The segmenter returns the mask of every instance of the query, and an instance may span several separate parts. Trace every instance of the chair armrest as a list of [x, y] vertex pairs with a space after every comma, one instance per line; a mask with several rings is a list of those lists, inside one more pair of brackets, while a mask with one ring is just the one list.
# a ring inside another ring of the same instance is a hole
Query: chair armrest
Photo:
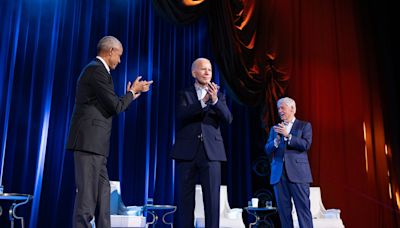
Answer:
[[340, 213], [341, 213], [340, 209], [328, 209], [324, 212], [323, 216], [324, 214], [324, 218], [339, 219], [340, 219]]
[[229, 210], [226, 210], [225, 213], [225, 217], [229, 218], [230, 219], [240, 219], [238, 218], [242, 219], [242, 215], [243, 209], [239, 208], [233, 208]]
[[125, 208], [127, 209], [126, 214], [128, 215], [141, 216], [143, 213], [143, 207], [139, 206], [129, 206]]

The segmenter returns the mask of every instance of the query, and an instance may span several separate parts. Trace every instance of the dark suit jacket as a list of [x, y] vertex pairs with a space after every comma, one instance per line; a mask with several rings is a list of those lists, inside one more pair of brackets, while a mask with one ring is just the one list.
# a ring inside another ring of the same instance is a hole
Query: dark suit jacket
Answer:
[[272, 155], [271, 172], [270, 184], [275, 184], [279, 182], [282, 174], [283, 164], [285, 164], [287, 175], [290, 181], [297, 183], [312, 183], [312, 178], [311, 171], [308, 159], [308, 151], [312, 142], [312, 128], [310, 123], [296, 119], [290, 132], [292, 135], [290, 145], [287, 144], [282, 137], [277, 149], [274, 145], [274, 141], [277, 133], [271, 128], [268, 141], [265, 147], [266, 152], [268, 155]]
[[76, 91], [76, 95], [75, 104], [72, 116], [66, 148], [70, 150], [75, 150], [95, 153], [101, 155], [108, 156], [109, 151], [110, 139], [112, 124], [112, 116], [125, 110], [133, 99], [133, 94], [130, 92], [120, 98], [115, 94], [113, 80], [103, 64], [99, 59], [93, 59], [83, 70], [78, 80]]
[[178, 100], [176, 112], [177, 126], [177, 132], [174, 146], [172, 152], [172, 158], [182, 160], [193, 160], [196, 152], [201, 142], [198, 137], [202, 134], [204, 142], [204, 147], [209, 159], [213, 161], [226, 161], [226, 156], [223, 141], [220, 130], [220, 125], [222, 121], [230, 124], [232, 120], [232, 115], [227, 106], [225, 97], [222, 93], [218, 92], [218, 102], [214, 105], [209, 105], [203, 109], [200, 102], [197, 97], [196, 91], [194, 86], [191, 86], [178, 94]]

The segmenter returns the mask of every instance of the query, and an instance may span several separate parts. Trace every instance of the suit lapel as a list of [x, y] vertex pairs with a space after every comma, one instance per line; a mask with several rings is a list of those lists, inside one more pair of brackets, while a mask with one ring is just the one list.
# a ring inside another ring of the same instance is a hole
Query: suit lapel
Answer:
[[192, 86], [191, 86], [189, 90], [187, 92], [190, 98], [190, 103], [194, 103], [198, 100], [197, 95], [197, 93], [194, 85]]
[[292, 131], [297, 129], [298, 125], [298, 122], [296, 118], [293, 124], [290, 132], [288, 133], [292, 133]]
[[105, 71], [103, 72], [109, 76], [109, 80], [111, 80], [111, 75], [107, 70], [103, 63], [102, 61], [101, 63], [101, 60], [97, 58], [96, 57], [94, 61], [100, 65], [102, 70]]
[[300, 128], [301, 130], [301, 121], [297, 121], [299, 120], [296, 118], [294, 123], [293, 124], [293, 125], [289, 133], [293, 135], [296, 135], [296, 137]]

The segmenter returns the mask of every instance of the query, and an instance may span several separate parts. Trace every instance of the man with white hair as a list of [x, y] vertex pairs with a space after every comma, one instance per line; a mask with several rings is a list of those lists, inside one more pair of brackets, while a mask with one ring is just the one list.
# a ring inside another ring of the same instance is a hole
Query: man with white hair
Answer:
[[98, 42], [97, 49], [97, 56], [82, 71], [77, 82], [75, 103], [66, 148], [74, 152], [75, 181], [77, 190], [76, 194], [73, 219], [73, 228], [92, 228], [91, 221], [95, 217], [96, 228], [110, 228], [110, 187], [107, 168], [107, 159], [109, 151], [111, 130], [112, 126], [112, 117], [125, 110], [133, 100], [139, 97], [141, 93], [148, 91], [152, 81], [142, 81], [140, 76], [132, 83], [128, 81], [125, 96], [118, 97], [114, 91], [114, 86], [110, 71], [115, 69], [120, 62], [120, 58], [123, 52], [123, 47], [119, 40], [112, 36], [105, 36]]
[[300, 228], [313, 228], [309, 197], [310, 193], [310, 185], [312, 178], [308, 157], [308, 152], [312, 142], [312, 128], [309, 122], [299, 120], [295, 118], [296, 109], [296, 105], [294, 100], [288, 97], [285, 97], [278, 100], [277, 104], [278, 112], [282, 122], [272, 127], [270, 131], [268, 140], [265, 146], [266, 153], [272, 157], [270, 183], [274, 189], [277, 206], [282, 227], [287, 228], [293, 227], [292, 210], [292, 198], [295, 205], [299, 222]]
[[226, 103], [224, 94], [219, 91], [219, 86], [212, 82], [212, 69], [211, 62], [205, 58], [197, 58], [192, 65], [192, 76], [195, 80], [195, 84], [179, 92], [176, 111], [177, 127], [177, 132], [174, 147], [171, 155], [176, 162], [175, 170], [176, 176], [175, 200], [178, 207], [175, 216], [174, 227], [179, 228], [193, 228], [194, 220], [195, 196], [195, 186], [198, 180], [202, 187], [204, 203], [205, 219], [205, 227], [210, 228], [219, 228], [219, 217], [221, 174], [221, 162], [227, 160], [220, 128], [221, 123], [231, 124], [232, 119], [232, 115]]

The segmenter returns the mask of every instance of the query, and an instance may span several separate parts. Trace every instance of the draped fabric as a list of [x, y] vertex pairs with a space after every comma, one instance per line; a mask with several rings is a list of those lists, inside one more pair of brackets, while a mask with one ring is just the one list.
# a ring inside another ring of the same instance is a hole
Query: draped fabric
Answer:
[[[63, 1], [41, 0], [0, 0], [0, 47], [0, 156], [2, 162], [1, 179], [5, 191], [35, 195], [33, 201], [17, 210], [29, 227], [70, 227], [75, 193], [73, 158], [72, 153], [65, 151], [64, 146], [74, 101], [76, 81], [81, 70], [96, 54], [96, 44], [103, 35], [113, 35], [120, 39], [124, 47], [121, 63], [112, 74], [117, 94], [124, 94], [126, 82], [134, 80], [138, 74], [154, 82], [152, 90], [133, 102], [128, 110], [114, 119], [108, 164], [110, 179], [121, 181], [122, 198], [126, 205], [142, 205], [152, 196], [155, 204], [173, 204], [174, 164], [169, 155], [175, 136], [175, 96], [177, 91], [194, 83], [189, 71], [192, 61], [198, 57], [210, 58], [213, 64], [214, 80], [227, 95], [227, 103], [233, 114], [234, 119], [231, 125], [221, 127], [229, 161], [222, 164], [222, 183], [228, 185], [230, 207], [244, 207], [252, 196], [267, 196], [274, 200], [269, 183], [269, 164], [262, 150], [267, 136], [265, 129], [276, 123], [275, 99], [287, 95], [297, 100], [297, 118], [311, 121], [313, 128], [313, 142], [309, 155], [315, 185], [321, 187], [323, 201], [326, 208], [339, 208], [346, 227], [395, 227], [400, 225], [399, 160], [399, 85], [394, 83], [399, 69], [393, 59], [398, 53], [394, 48], [399, 40], [395, 37], [397, 12], [387, 1], [328, 0], [284, 1], [264, 0], [152, 0], [115, 1], [111, 0]], [[12, 202], [0, 201], [3, 211], [0, 221], [0, 227], [9, 227], [7, 208]], [[274, 216], [275, 227], [279, 227], [279, 220]], [[169, 23], [166, 18], [179, 24]]]
[[208, 27], [215, 56], [223, 77], [236, 100], [250, 106], [260, 106], [264, 108], [262, 119], [267, 129], [270, 123], [277, 121], [275, 104], [278, 98], [284, 94], [290, 75], [291, 66], [290, 59], [291, 43], [288, 42], [292, 32], [293, 22], [285, 19], [290, 11], [290, 1], [227, 0], [211, 1], [174, 1], [152, 0], [159, 12], [176, 23], [189, 23], [195, 18], [202, 14], [206, 14], [208, 18]]
[[313, 126], [313, 143], [309, 154], [314, 180], [313, 185], [321, 186], [324, 203], [327, 208], [340, 208], [345, 225], [349, 227], [393, 227], [399, 224], [399, 191], [398, 152], [391, 148], [398, 148], [398, 143], [393, 140], [399, 134], [390, 129], [394, 126], [398, 126], [398, 118], [393, 117], [390, 111], [398, 111], [398, 99], [394, 100], [393, 95], [399, 87], [393, 84], [393, 71], [389, 70], [391, 65], [387, 63], [395, 52], [389, 49], [388, 40], [398, 43], [388, 35], [396, 28], [392, 24], [394, 12], [387, 16], [391, 4], [376, 1], [368, 2], [337, 0], [324, 1], [224, 0], [214, 1], [210, 0], [198, 1], [193, 0], [173, 1], [153, 0], [163, 14], [178, 23], [189, 23], [188, 14], [193, 18], [194, 12], [206, 15], [214, 52], [223, 76], [234, 95], [242, 102], [248, 105], [261, 105], [264, 109], [263, 122], [267, 128], [277, 122], [275, 100], [284, 95], [292, 96], [297, 102], [297, 117], [311, 122]]
[[[117, 94], [124, 94], [127, 82], [132, 81], [139, 75], [148, 80], [154, 80], [152, 90], [133, 102], [127, 111], [114, 118], [108, 167], [110, 179], [121, 181], [122, 198], [126, 205], [143, 205], [151, 196], [156, 204], [173, 204], [174, 164], [169, 155], [175, 136], [175, 96], [177, 91], [194, 83], [190, 69], [192, 61], [199, 57], [205, 57], [216, 63], [212, 54], [204, 17], [198, 16], [195, 24], [185, 27], [175, 27], [156, 14], [151, 1], [124, 1], [98, 0], [80, 1], [16, 0], [1, 4], [0, 12], [3, 16], [0, 22], [1, 38], [0, 61], [0, 120], [1, 158], [5, 167], [1, 172], [5, 192], [32, 194], [35, 198], [27, 206], [18, 208], [18, 214], [25, 216], [25, 223], [31, 227], [71, 227], [75, 191], [73, 157], [64, 147], [74, 102], [76, 81], [83, 67], [95, 57], [97, 41], [105, 35], [113, 35], [122, 41], [124, 49], [120, 64], [115, 71], [111, 72]], [[223, 165], [223, 183], [236, 190], [230, 197], [232, 206], [239, 207], [245, 206], [252, 191], [250, 175], [251, 171], [251, 150], [255, 146], [250, 146], [244, 135], [250, 128], [259, 129], [260, 123], [255, 121], [251, 125], [238, 119], [229, 126], [223, 126], [223, 135], [226, 140], [229, 162]], [[256, 120], [257, 112], [236, 104], [228, 97], [229, 106], [239, 115]], [[213, 63], [213, 80], [220, 85], [224, 93], [224, 83], [220, 82], [219, 67]], [[0, 228], [9, 226], [8, 217], [0, 215]], [[0, 202], [4, 213], [12, 202]], [[262, 145], [258, 145], [256, 151], [262, 153]], [[248, 129], [242, 132], [236, 129]]]
[[390, 169], [393, 165], [384, 152], [385, 144], [382, 111], [382, 97], [379, 91], [371, 89], [373, 85], [381, 83], [377, 74], [371, 72], [376, 67], [375, 63], [367, 61], [366, 56], [374, 55], [370, 45], [365, 38], [369, 36], [361, 32], [361, 27], [355, 13], [357, 9], [357, 1], [339, 1], [316, 2], [312, 1], [308, 4], [300, 4], [296, 12], [299, 23], [299, 32], [296, 38], [297, 44], [295, 53], [296, 63], [293, 73], [297, 77], [292, 77], [288, 87], [288, 94], [297, 100], [298, 117], [310, 120], [313, 126], [313, 144], [310, 152], [314, 183], [321, 186], [324, 203], [327, 208], [340, 208], [342, 212], [342, 217], [346, 227], [395, 227], [397, 213], [395, 208], [391, 206], [394, 201], [389, 197], [396, 192], [392, 188], [397, 185], [395, 181], [387, 179], [388, 174], [396, 176]]

